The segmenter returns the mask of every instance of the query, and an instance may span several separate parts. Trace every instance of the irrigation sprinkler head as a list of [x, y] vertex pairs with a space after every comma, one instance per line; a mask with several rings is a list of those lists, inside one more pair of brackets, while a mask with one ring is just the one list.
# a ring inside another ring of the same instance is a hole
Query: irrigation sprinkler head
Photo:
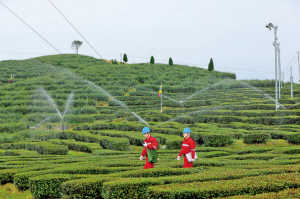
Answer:
[[267, 23], [266, 28], [268, 28], [271, 32], [271, 28]]

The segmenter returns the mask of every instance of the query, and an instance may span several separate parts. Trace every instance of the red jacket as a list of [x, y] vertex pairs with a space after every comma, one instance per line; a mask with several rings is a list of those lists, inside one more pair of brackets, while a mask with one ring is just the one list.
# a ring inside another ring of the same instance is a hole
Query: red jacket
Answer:
[[183, 141], [182, 145], [181, 150], [178, 156], [184, 155], [191, 152], [192, 158], [193, 160], [195, 156], [195, 149], [196, 145], [194, 140], [190, 137], [186, 138]]
[[147, 148], [150, 149], [152, 149], [157, 150], [158, 146], [158, 142], [157, 142], [156, 138], [155, 138], [150, 135], [147, 140], [146, 138], [144, 141], [144, 142], [148, 144], [146, 149], [146, 147], [143, 147], [143, 150], [141, 156], [145, 156], [147, 153]]

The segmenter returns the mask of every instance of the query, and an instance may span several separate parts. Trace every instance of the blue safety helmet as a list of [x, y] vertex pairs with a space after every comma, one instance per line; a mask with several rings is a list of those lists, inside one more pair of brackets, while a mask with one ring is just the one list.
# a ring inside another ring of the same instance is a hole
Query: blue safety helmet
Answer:
[[191, 130], [189, 128], [185, 128], [182, 133], [191, 133]]
[[144, 127], [142, 131], [142, 134], [146, 134], [150, 132], [150, 131], [149, 127]]

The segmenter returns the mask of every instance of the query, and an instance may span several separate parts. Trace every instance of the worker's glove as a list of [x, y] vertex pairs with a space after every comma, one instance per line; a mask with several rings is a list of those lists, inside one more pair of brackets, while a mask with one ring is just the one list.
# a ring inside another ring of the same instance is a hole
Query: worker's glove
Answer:
[[180, 156], [179, 157], [178, 155], [177, 160], [180, 161]]
[[196, 159], [191, 159], [191, 162], [194, 162], [195, 160]]
[[147, 148], [147, 142], [146, 144], [144, 141], [143, 146]]
[[143, 160], [143, 156], [140, 156], [140, 160]]

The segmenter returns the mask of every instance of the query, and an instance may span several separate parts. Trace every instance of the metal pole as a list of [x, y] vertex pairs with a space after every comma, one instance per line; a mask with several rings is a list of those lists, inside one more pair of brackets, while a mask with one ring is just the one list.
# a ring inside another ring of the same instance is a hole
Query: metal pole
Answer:
[[293, 98], [293, 82], [292, 69], [292, 65], [290, 68], [291, 77], [290, 75], [291, 89], [291, 98]]
[[300, 68], [299, 55], [299, 50], [298, 52], [298, 60], [299, 72], [299, 83], [300, 81]]
[[281, 69], [280, 54], [280, 49], [279, 45], [280, 45], [278, 42], [278, 66], [279, 72], [278, 70], [279, 82], [279, 99], [281, 99], [281, 90], [280, 92], [281, 84]]
[[278, 102], [277, 91], [277, 35], [276, 37], [277, 29], [277, 25], [274, 29], [275, 39], [274, 43], [275, 49], [275, 88], [276, 104], [276, 108], [274, 109], [278, 110], [277, 106]]
[[161, 94], [161, 113], [162, 111], [162, 92]]
[[63, 132], [64, 132], [64, 123], [62, 118], [62, 126], [63, 130], [62, 128]]
[[161, 92], [161, 113], [162, 111], [162, 82], [161, 84], [160, 90]]

